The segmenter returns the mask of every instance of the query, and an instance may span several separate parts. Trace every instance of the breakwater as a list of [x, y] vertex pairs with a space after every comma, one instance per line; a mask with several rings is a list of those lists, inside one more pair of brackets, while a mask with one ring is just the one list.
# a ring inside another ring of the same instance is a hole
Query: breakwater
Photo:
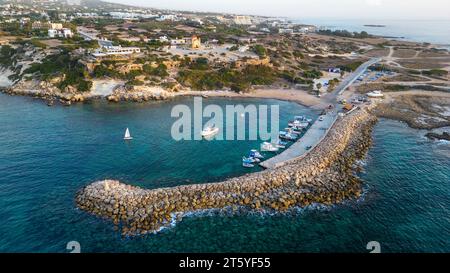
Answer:
[[208, 209], [235, 208], [242, 206], [257, 210], [266, 210], [283, 211], [296, 206], [304, 207], [313, 203], [330, 204], [337, 203], [350, 198], [357, 198], [361, 193], [361, 184], [358, 178], [353, 175], [353, 166], [356, 160], [364, 156], [371, 144], [371, 131], [377, 119], [362, 108], [349, 115], [338, 120], [320, 144], [314, 150], [304, 157], [278, 168], [231, 179], [220, 183], [201, 184], [149, 190], [123, 184], [117, 181], [104, 181], [96, 182], [80, 190], [76, 196], [76, 203], [79, 208], [95, 215], [109, 219], [115, 224], [121, 226], [123, 235], [134, 235], [157, 231], [162, 227], [170, 225], [175, 214], [181, 218], [184, 213]]

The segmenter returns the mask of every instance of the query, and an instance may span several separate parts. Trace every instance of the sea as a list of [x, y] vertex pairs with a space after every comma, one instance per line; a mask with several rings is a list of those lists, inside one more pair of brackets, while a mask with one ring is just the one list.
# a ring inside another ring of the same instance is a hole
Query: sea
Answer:
[[[423, 43], [425, 42], [439, 45], [442, 48], [450, 49], [450, 20], [381, 20], [359, 19], [349, 19], [345, 20], [339, 19], [306, 19], [296, 18], [291, 20], [296, 23], [311, 24], [323, 29], [338, 30], [346, 30], [354, 32], [358, 32], [365, 31], [371, 34], [379, 36], [388, 37], [398, 40], [410, 41]], [[373, 27], [374, 25], [382, 26], [384, 27]]]
[[[150, 189], [180, 185], [218, 181], [260, 170], [241, 167], [241, 159], [250, 149], [258, 148], [260, 141], [176, 141], [171, 138], [170, 129], [174, 121], [170, 114], [173, 106], [182, 104], [192, 108], [193, 98], [182, 98], [161, 102], [111, 104], [104, 102], [94, 102], [67, 107], [56, 105], [50, 108], [36, 98], [0, 95], [0, 252], [70, 252], [66, 248], [68, 241], [80, 242], [82, 252], [148, 252], [153, 253], [198, 252], [368, 252], [366, 243], [374, 241], [380, 242], [382, 252], [450, 252], [450, 143], [431, 141], [424, 137], [424, 132], [412, 129], [400, 122], [382, 119], [376, 126], [373, 133], [374, 143], [362, 165], [364, 170], [358, 174], [363, 181], [364, 195], [359, 199], [328, 207], [315, 205], [307, 208], [297, 208], [284, 214], [216, 211], [207, 211], [191, 214], [173, 226], [158, 233], [135, 237], [123, 237], [109, 221], [95, 217], [76, 208], [74, 198], [77, 191], [96, 180], [113, 179]], [[280, 123], [286, 123], [295, 114], [317, 118], [318, 113], [295, 103], [276, 100], [209, 98], [203, 104], [214, 104], [224, 107], [228, 104], [280, 105]], [[130, 142], [123, 142], [123, 134], [127, 126], [135, 138]]]

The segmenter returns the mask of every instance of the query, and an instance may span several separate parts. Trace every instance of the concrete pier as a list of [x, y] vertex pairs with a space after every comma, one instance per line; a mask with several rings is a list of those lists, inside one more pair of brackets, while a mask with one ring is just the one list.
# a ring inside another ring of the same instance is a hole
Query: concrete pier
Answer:
[[275, 168], [280, 167], [290, 162], [291, 160], [300, 158], [306, 155], [310, 151], [314, 149], [324, 138], [339, 116], [335, 110], [326, 114], [323, 121], [316, 120], [313, 124], [304, 135], [304, 136], [280, 154], [259, 164], [266, 169], [271, 169]]
[[124, 184], [117, 181], [100, 181], [89, 185], [79, 191], [76, 196], [76, 204], [81, 209], [103, 218], [112, 220], [113, 223], [122, 229], [122, 234], [126, 236], [156, 232], [167, 226], [171, 226], [173, 221], [180, 221], [186, 213], [211, 209], [220, 209], [229, 208], [234, 211], [241, 207], [245, 209], [260, 210], [285, 211], [293, 207], [305, 207], [313, 203], [317, 203], [329, 205], [351, 198], [357, 198], [361, 192], [360, 180], [353, 175], [354, 164], [356, 160], [363, 158], [371, 143], [371, 130], [377, 119], [366, 111], [361, 109], [337, 120], [323, 140], [310, 152], [301, 158], [294, 159], [290, 163], [277, 168], [230, 179], [216, 183], [186, 185], [168, 188], [149, 190]]

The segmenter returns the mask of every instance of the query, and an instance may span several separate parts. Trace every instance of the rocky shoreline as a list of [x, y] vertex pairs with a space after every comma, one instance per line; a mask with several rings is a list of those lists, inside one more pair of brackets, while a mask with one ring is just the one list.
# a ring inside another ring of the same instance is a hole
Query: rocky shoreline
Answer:
[[107, 96], [102, 96], [93, 94], [90, 92], [81, 93], [74, 89], [70, 88], [66, 88], [64, 92], [55, 87], [52, 83], [41, 81], [23, 81], [9, 87], [0, 88], [0, 92], [10, 95], [29, 96], [41, 99], [48, 102], [58, 101], [63, 105], [70, 105], [71, 103], [82, 102], [98, 99], [102, 99], [111, 102], [117, 103], [122, 101], [141, 102], [150, 101], [165, 100], [175, 97], [174, 93], [164, 89], [155, 87], [138, 87], [128, 88], [123, 86], [115, 89], [113, 93]]
[[371, 145], [371, 133], [377, 119], [365, 109], [361, 109], [341, 118], [335, 124], [323, 141], [306, 156], [293, 161], [283, 167], [230, 179], [225, 182], [182, 186], [150, 190], [143, 189], [111, 180], [96, 182], [85, 187], [76, 194], [75, 200], [78, 208], [95, 215], [112, 221], [117, 227], [121, 227], [124, 236], [144, 234], [158, 231], [162, 228], [171, 225], [174, 217], [180, 218], [187, 213], [211, 209], [220, 209], [231, 208], [235, 210], [240, 207], [256, 210], [262, 210], [285, 211], [293, 207], [305, 207], [315, 203], [329, 205], [341, 202], [347, 199], [358, 198], [361, 193], [361, 182], [354, 174], [354, 165], [357, 160], [363, 158]]
[[427, 137], [430, 139], [435, 140], [441, 140], [450, 141], [450, 133], [446, 132], [444, 132], [441, 134], [430, 132], [432, 133], [427, 133], [426, 136]]

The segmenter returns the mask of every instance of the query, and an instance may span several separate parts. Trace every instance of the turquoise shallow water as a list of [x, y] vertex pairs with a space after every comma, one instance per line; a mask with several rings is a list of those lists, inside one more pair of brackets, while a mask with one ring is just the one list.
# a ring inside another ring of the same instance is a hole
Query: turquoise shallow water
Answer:
[[[397, 122], [382, 120], [375, 128], [373, 146], [366, 161], [366, 171], [360, 175], [366, 181], [364, 198], [330, 208], [313, 208], [286, 215], [223, 214], [213, 213], [187, 217], [175, 227], [155, 235], [124, 239], [113, 228], [111, 224], [75, 209], [73, 198], [79, 188], [95, 180], [111, 178], [149, 188], [220, 180], [249, 172], [240, 166], [240, 159], [245, 151], [258, 146], [258, 142], [187, 142], [177, 143], [170, 138], [170, 108], [177, 103], [191, 103], [192, 99], [179, 99], [173, 102], [111, 105], [100, 103], [70, 107], [47, 107], [37, 100], [0, 94], [0, 232], [0, 252], [65, 252], [66, 243], [73, 240], [80, 241], [83, 252], [294, 252], [365, 252], [367, 241], [379, 241], [384, 252], [450, 252], [450, 144], [432, 142], [422, 137], [421, 133]], [[279, 104], [282, 122], [287, 122], [292, 113], [314, 115], [310, 110], [293, 103], [252, 99], [234, 103]], [[127, 145], [122, 141], [123, 129], [129, 126], [136, 139]], [[209, 103], [225, 105], [226, 99], [209, 99]]]

